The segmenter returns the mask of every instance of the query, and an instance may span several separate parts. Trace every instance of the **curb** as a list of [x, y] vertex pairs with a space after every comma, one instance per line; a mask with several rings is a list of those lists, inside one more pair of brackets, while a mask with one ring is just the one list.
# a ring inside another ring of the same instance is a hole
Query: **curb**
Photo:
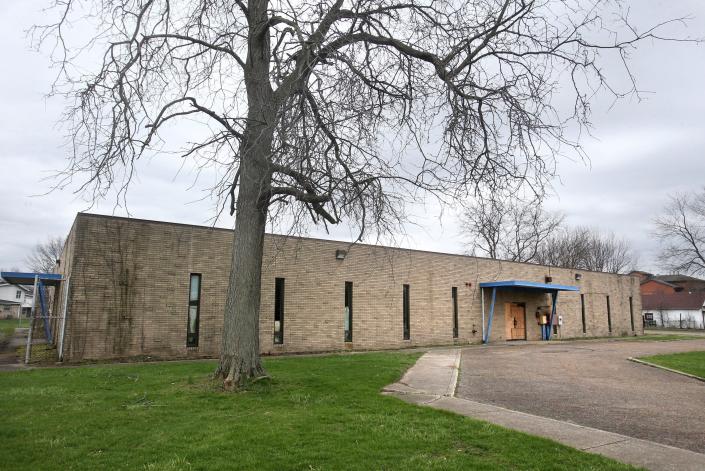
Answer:
[[628, 357], [627, 360], [636, 363], [659, 369], [680, 375], [703, 382], [705, 382], [705, 378], [684, 372], [653, 363], [647, 361], [632, 357]]

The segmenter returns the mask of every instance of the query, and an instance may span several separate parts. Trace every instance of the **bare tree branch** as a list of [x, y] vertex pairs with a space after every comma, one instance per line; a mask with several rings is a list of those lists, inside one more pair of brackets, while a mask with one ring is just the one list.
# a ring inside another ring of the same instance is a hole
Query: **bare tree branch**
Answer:
[[671, 272], [697, 275], [705, 273], [705, 189], [698, 193], [684, 193], [672, 195], [662, 213], [655, 221], [656, 230], [655, 234], [661, 243], [661, 252], [659, 256], [659, 260], [663, 267]]

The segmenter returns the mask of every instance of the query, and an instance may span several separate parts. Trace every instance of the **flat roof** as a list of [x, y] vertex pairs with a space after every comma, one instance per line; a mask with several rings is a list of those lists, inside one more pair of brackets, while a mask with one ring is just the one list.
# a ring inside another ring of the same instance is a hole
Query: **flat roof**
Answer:
[[516, 280], [503, 280], [505, 281], [482, 282], [478, 285], [482, 288], [513, 288], [534, 289], [546, 291], [578, 291], [581, 289], [576, 286], [534, 282], [530, 281]]
[[62, 274], [46, 273], [14, 272], [0, 272], [0, 277], [10, 284], [21, 285], [33, 285], [36, 275], [46, 286], [58, 286], [62, 279]]
[[[280, 238], [319, 241], [334, 244], [345, 244], [349, 246], [357, 245], [385, 249], [399, 250], [404, 252], [427, 253], [431, 254], [491, 261], [491, 262], [527, 265], [538, 267], [553, 268], [575, 272], [604, 274], [604, 275], [624, 277], [638, 277], [635, 275], [615, 273], [577, 268], [562, 267], [553, 265], [546, 265], [530, 262], [524, 262], [496, 259], [472, 255], [407, 248], [393, 246], [377, 245], [368, 243], [336, 240], [313, 237], [300, 236], [291, 234], [283, 234], [267, 233], [264, 235]], [[146, 223], [186, 227], [209, 230], [220, 231], [225, 231], [233, 233], [233, 229], [218, 227], [211, 225], [200, 225], [139, 218], [109, 215], [85, 212], [77, 212], [76, 220], [80, 217], [89, 217], [127, 221], [128, 222]]]

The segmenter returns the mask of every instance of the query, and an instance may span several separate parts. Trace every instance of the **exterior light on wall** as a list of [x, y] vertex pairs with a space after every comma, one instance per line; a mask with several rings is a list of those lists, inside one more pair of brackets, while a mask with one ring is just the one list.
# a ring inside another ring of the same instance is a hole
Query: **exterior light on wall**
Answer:
[[347, 254], [348, 253], [344, 250], [337, 249], [336, 252], [335, 258], [338, 260], [344, 260]]
[[582, 278], [582, 274], [580, 273], [576, 273], [575, 275], [575, 279], [576, 281], [580, 281]]
[[551, 283], [552, 281], [552, 277], [550, 276], [546, 276], [545, 279], [545, 283]]

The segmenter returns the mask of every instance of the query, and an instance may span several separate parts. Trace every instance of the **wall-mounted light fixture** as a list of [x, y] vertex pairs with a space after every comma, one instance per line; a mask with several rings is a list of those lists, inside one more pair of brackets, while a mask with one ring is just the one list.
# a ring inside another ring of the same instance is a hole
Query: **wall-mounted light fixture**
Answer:
[[545, 283], [551, 283], [552, 281], [552, 277], [550, 276], [546, 276], [545, 279]]
[[575, 279], [576, 281], [580, 281], [582, 278], [582, 274], [580, 273], [576, 273], [575, 275]]
[[339, 249], [336, 250], [335, 258], [338, 260], [344, 260], [347, 254], [347, 251]]

